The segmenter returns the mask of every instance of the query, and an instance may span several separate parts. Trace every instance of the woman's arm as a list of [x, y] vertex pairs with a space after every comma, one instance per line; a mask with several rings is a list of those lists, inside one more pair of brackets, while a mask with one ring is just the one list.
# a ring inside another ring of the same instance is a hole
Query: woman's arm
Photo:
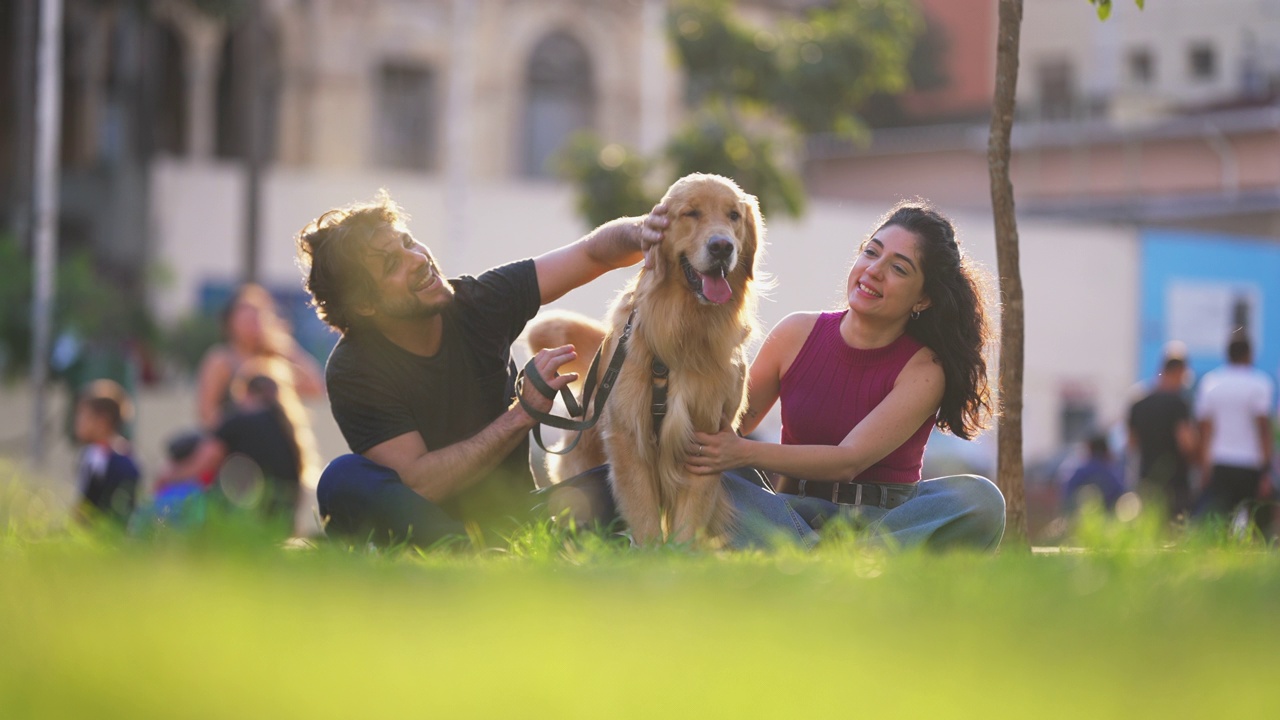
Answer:
[[749, 369], [747, 406], [742, 415], [737, 430], [742, 435], [750, 434], [770, 411], [780, 394], [781, 379], [797, 355], [817, 319], [817, 313], [797, 313], [788, 316], [778, 323], [765, 339]]
[[197, 400], [197, 419], [202, 429], [211, 430], [217, 426], [221, 419], [223, 401], [232, 378], [232, 368], [227, 349], [222, 346], [216, 346], [207, 352], [198, 371], [196, 392]]
[[728, 469], [746, 466], [812, 480], [849, 481], [900, 446], [915, 433], [926, 420], [937, 412], [943, 394], [944, 375], [931, 350], [922, 347], [904, 367], [889, 394], [837, 446], [817, 445], [786, 445], [748, 440], [729, 432], [715, 434], [695, 433], [686, 467], [697, 474], [716, 474]]

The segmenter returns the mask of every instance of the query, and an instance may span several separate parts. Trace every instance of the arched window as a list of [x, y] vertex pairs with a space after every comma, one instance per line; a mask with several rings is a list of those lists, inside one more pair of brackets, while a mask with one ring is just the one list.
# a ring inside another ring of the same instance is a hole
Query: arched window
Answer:
[[217, 96], [216, 156], [224, 158], [245, 158], [249, 148], [249, 130], [250, 92], [255, 82], [259, 90], [258, 123], [260, 159], [268, 164], [275, 156], [281, 76], [278, 31], [263, 17], [257, 31], [256, 43], [251, 45], [253, 26], [249, 19], [240, 22], [227, 36], [220, 59]]
[[555, 31], [544, 37], [536, 46], [527, 65], [526, 78], [526, 102], [522, 127], [523, 147], [521, 169], [526, 177], [549, 177], [554, 173], [548, 162], [574, 132], [594, 127], [595, 93], [589, 56], [581, 43], [563, 31]]

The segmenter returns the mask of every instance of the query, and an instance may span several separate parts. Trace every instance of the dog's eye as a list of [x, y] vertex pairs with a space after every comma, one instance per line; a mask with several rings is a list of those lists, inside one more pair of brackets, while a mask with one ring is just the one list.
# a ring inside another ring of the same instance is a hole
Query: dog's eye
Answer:
[[740, 212], [736, 210], [731, 210], [728, 214], [729, 219], [733, 222], [737, 222], [743, 218]]
[[702, 214], [700, 210], [696, 209], [691, 209], [684, 212], [683, 216], [688, 218], [697, 219], [701, 218]]

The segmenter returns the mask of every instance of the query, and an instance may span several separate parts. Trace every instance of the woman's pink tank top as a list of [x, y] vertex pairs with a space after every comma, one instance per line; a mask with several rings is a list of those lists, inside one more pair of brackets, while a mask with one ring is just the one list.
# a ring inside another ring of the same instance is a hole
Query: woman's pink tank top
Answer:
[[[839, 328], [844, 312], [821, 313], [799, 353], [781, 380], [780, 391], [782, 427], [781, 442], [792, 445], [838, 445], [889, 393], [902, 369], [923, 345], [906, 333], [886, 347], [868, 350], [851, 348], [843, 340]], [[936, 417], [927, 418], [907, 441], [855, 478], [857, 482], [910, 483], [920, 481], [924, 448]]]

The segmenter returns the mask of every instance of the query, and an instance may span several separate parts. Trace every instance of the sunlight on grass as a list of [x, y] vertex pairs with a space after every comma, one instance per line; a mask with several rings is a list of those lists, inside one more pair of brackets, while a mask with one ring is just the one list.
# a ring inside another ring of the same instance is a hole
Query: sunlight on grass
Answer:
[[0, 718], [447, 717], [1035, 717], [1236, 717], [1262, 713], [1273, 704], [1280, 570], [1275, 554], [1253, 546], [1206, 539], [1170, 539], [1162, 528], [1083, 517], [1074, 538], [1087, 551], [1046, 557], [1009, 549], [996, 556], [885, 554], [860, 546], [854, 537], [831, 537], [815, 552], [698, 553], [676, 548], [631, 550], [623, 537], [579, 534], [547, 522], [524, 527], [501, 548], [375, 551], [325, 543], [293, 550], [233, 523], [137, 538], [103, 530], [59, 530], [11, 486], [0, 514]]

